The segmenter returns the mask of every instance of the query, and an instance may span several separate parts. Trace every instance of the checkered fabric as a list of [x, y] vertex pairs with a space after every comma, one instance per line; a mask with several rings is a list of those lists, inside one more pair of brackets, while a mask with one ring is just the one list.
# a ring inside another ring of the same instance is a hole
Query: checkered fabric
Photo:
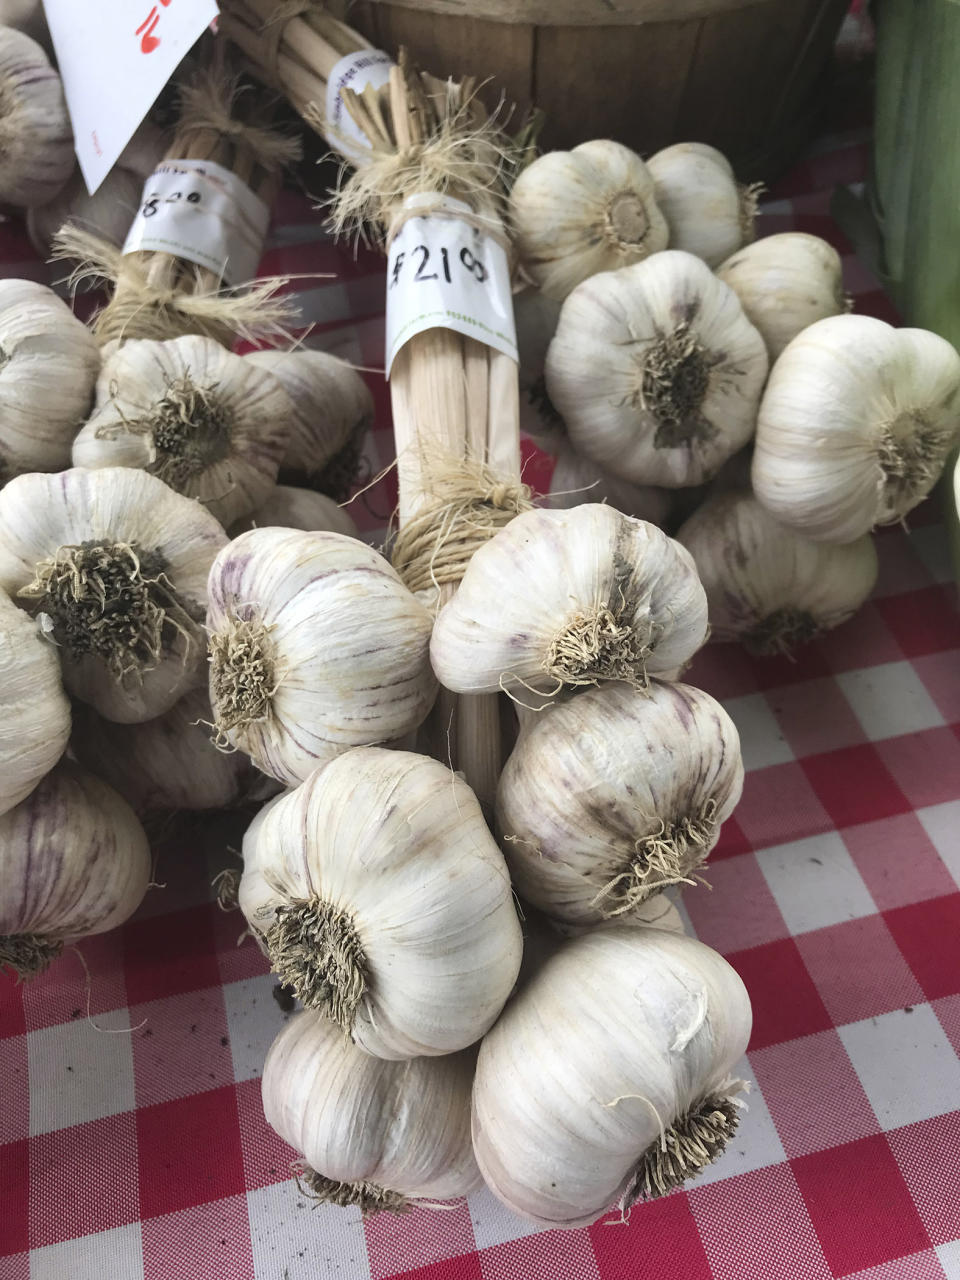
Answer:
[[[635, 1209], [629, 1221], [565, 1233], [537, 1231], [481, 1192], [448, 1211], [373, 1216], [308, 1204], [289, 1177], [293, 1152], [268, 1129], [260, 1109], [259, 1077], [267, 1048], [285, 1019], [258, 948], [210, 901], [209, 880], [225, 860], [222, 833], [203, 827], [163, 853], [145, 907], [125, 928], [79, 945], [90, 977], [72, 950], [30, 985], [0, 979], [0, 1275], [7, 1280], [513, 1280], [867, 1280], [960, 1279], [960, 619], [942, 530], [931, 507], [902, 529], [880, 534], [881, 576], [876, 595], [853, 621], [789, 661], [752, 658], [733, 645], [708, 648], [688, 677], [721, 698], [740, 728], [747, 772], [744, 796], [712, 859], [711, 888], [686, 893], [690, 929], [729, 958], [751, 990], [756, 1028], [741, 1073], [755, 1081], [748, 1112], [730, 1151], [685, 1191]], [[371, 367], [382, 362], [382, 262], [325, 244], [303, 200], [287, 196], [263, 270], [332, 273], [334, 278], [298, 283], [311, 341]], [[862, 179], [867, 153], [862, 131], [828, 139], [774, 194], [764, 211], [763, 232], [797, 228], [820, 233], [839, 247], [858, 310], [889, 317], [891, 309], [828, 217], [830, 187]], [[10, 273], [45, 277], [10, 224], [0, 231], [0, 251]], [[367, 462], [373, 476], [391, 458], [386, 393], [371, 375], [381, 413]], [[355, 504], [365, 529], [382, 527], [394, 497], [384, 481]], [[528, 450], [528, 478], [544, 486], [549, 464]]]

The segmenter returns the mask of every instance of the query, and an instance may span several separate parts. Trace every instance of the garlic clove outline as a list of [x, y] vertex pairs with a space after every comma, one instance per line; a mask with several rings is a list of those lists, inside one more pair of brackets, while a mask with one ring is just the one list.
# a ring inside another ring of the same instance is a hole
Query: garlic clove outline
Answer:
[[754, 239], [759, 186], [740, 186], [728, 160], [720, 151], [706, 143], [675, 143], [650, 157], [646, 164], [654, 180], [654, 196], [669, 226], [669, 247], [695, 254], [712, 267], [717, 266], [732, 253]]
[[357, 526], [348, 512], [331, 498], [314, 490], [278, 484], [260, 507], [249, 516], [233, 525], [230, 532], [234, 537], [255, 527], [279, 527], [313, 531], [335, 532], [350, 537], [359, 538]]
[[549, 493], [549, 504], [552, 509], [569, 509], [587, 503], [607, 503], [624, 514], [662, 527], [673, 506], [673, 491], [647, 486], [634, 485], [607, 471], [567, 446], [559, 450], [551, 478]]

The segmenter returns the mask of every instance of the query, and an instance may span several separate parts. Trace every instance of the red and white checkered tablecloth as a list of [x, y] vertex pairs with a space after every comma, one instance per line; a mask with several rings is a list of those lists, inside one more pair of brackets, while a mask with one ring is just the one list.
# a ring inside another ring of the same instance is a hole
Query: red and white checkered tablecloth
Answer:
[[[373, 1216], [308, 1204], [288, 1175], [293, 1152], [267, 1128], [260, 1106], [259, 1077], [267, 1048], [285, 1019], [257, 946], [237, 943], [241, 924], [211, 903], [210, 876], [228, 860], [222, 837], [200, 825], [164, 849], [145, 907], [125, 928], [79, 944], [90, 976], [72, 950], [30, 985], [0, 978], [0, 1279], [7, 1280], [604, 1280], [929, 1280], [960, 1277], [960, 618], [943, 532], [930, 505], [910, 525], [880, 534], [881, 576], [875, 596], [854, 620], [791, 661], [752, 658], [732, 645], [708, 648], [688, 677], [721, 698], [740, 728], [747, 772], [744, 798], [711, 861], [711, 888], [688, 892], [684, 906], [693, 932], [727, 956], [745, 979], [754, 1003], [755, 1027], [743, 1073], [757, 1083], [733, 1148], [685, 1191], [634, 1210], [628, 1225], [602, 1223], [574, 1232], [539, 1232], [481, 1193], [447, 1211]], [[374, 367], [382, 362], [382, 262], [323, 243], [305, 201], [287, 196], [263, 271], [335, 272], [335, 279], [298, 283], [313, 342]], [[823, 235], [839, 247], [858, 310], [890, 318], [890, 306], [828, 217], [831, 186], [863, 179], [867, 150], [863, 132], [830, 138], [774, 192], [761, 221], [764, 233], [797, 227]], [[0, 228], [0, 253], [9, 273], [45, 277], [15, 226]], [[372, 476], [391, 458], [386, 392], [372, 375], [382, 415], [368, 454]], [[357, 517], [368, 530], [382, 525], [394, 502], [388, 481], [366, 494]], [[545, 485], [546, 462], [531, 456], [527, 477]]]

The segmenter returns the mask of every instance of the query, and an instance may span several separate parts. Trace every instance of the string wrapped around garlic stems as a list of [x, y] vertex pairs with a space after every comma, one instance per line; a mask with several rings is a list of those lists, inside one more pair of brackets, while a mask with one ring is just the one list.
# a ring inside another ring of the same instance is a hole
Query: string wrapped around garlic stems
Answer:
[[481, 1185], [470, 1139], [470, 1102], [475, 1052], [470, 1050], [447, 1056], [391, 1062], [369, 1056], [354, 1045], [335, 1024], [306, 1009], [295, 1016], [279, 1034], [267, 1055], [261, 1086], [265, 1118], [278, 1134], [305, 1157], [297, 1178], [300, 1189], [314, 1201], [342, 1206], [357, 1205], [365, 1214], [380, 1211], [402, 1212], [416, 1202], [444, 1200], [467, 1195]]
[[656, 892], [675, 883], [691, 883], [719, 838], [721, 825], [732, 812], [742, 792], [743, 770], [737, 731], [729, 716], [711, 696], [690, 686], [652, 682], [645, 696], [628, 685], [611, 683], [587, 690], [531, 718], [505, 766], [497, 792], [497, 831], [518, 893], [551, 918], [582, 926], [611, 919], [632, 923], [638, 910]]
[[391, 1059], [448, 1054], [474, 1043], [493, 1024], [514, 984], [520, 963], [521, 936], [506, 867], [470, 787], [439, 762], [408, 752], [359, 747], [318, 768], [299, 788], [274, 801], [243, 844], [244, 868], [238, 903], [251, 928], [261, 937], [276, 973], [305, 1004], [333, 1020], [368, 1054]]
[[668, 225], [670, 248], [695, 254], [713, 268], [732, 253], [754, 239], [759, 185], [742, 186], [737, 182], [732, 167], [723, 154], [708, 144], [692, 142], [673, 144], [648, 158], [647, 167], [654, 180], [654, 198]]
[[263, 504], [249, 516], [232, 526], [231, 533], [234, 537], [253, 528], [279, 527], [310, 531], [332, 532], [351, 537], [359, 537], [357, 526], [348, 512], [329, 497], [312, 490], [277, 484]]
[[28, 207], [43, 204], [55, 197], [69, 179], [74, 163], [73, 137], [60, 77], [42, 47], [28, 35], [10, 26], [2, 26], [0, 30], [0, 204]]
[[206, 597], [206, 579], [216, 553], [228, 540], [219, 523], [199, 504], [172, 491], [158, 479], [140, 470], [113, 468], [91, 471], [77, 468], [54, 475], [30, 474], [17, 477], [0, 491], [0, 587], [38, 619], [58, 649], [67, 692], [91, 705], [106, 718], [128, 724], [161, 715], [200, 680], [206, 651], [202, 626]]
[[133, 810], [112, 788], [68, 762], [61, 762], [37, 785], [28, 797], [0, 817], [0, 967], [6, 965], [24, 979], [44, 970], [69, 942], [114, 928], [131, 916], [144, 897], [150, 876], [151, 859], [147, 838]]
[[816, 542], [786, 526], [779, 524], [751, 493], [740, 490], [715, 494], [680, 528], [677, 537], [693, 556], [708, 599], [712, 638], [719, 641], [741, 640], [749, 650], [762, 654], [791, 654], [795, 648], [849, 619], [868, 598], [877, 580], [878, 560], [873, 540], [867, 535], [844, 545]]
[[562, 945], [515, 996], [481, 1044], [473, 1090], [472, 1134], [476, 1158], [488, 1187], [513, 1212], [544, 1227], [575, 1228], [595, 1221], [616, 1204], [624, 1215], [637, 1201], [657, 1198], [684, 1184], [720, 1155], [736, 1129], [743, 1083], [730, 1075], [746, 1048], [751, 1028], [750, 1000], [739, 976], [723, 958], [695, 939], [657, 928], [602, 927]]

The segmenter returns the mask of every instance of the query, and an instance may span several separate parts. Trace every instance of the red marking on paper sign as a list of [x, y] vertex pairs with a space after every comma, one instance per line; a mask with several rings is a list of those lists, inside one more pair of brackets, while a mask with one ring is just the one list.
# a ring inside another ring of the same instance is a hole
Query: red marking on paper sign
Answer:
[[[152, 52], [161, 44], [160, 37], [152, 35], [159, 23], [160, 16], [155, 4], [147, 17], [136, 30], [135, 35], [142, 35], [141, 42], [141, 53], [148, 54]], [[168, 7], [172, 0], [158, 0], [163, 7]]]
[[102, 148], [98, 138], [96, 130], [92, 130], [90, 135], [94, 147], [98, 156], [103, 154]]

